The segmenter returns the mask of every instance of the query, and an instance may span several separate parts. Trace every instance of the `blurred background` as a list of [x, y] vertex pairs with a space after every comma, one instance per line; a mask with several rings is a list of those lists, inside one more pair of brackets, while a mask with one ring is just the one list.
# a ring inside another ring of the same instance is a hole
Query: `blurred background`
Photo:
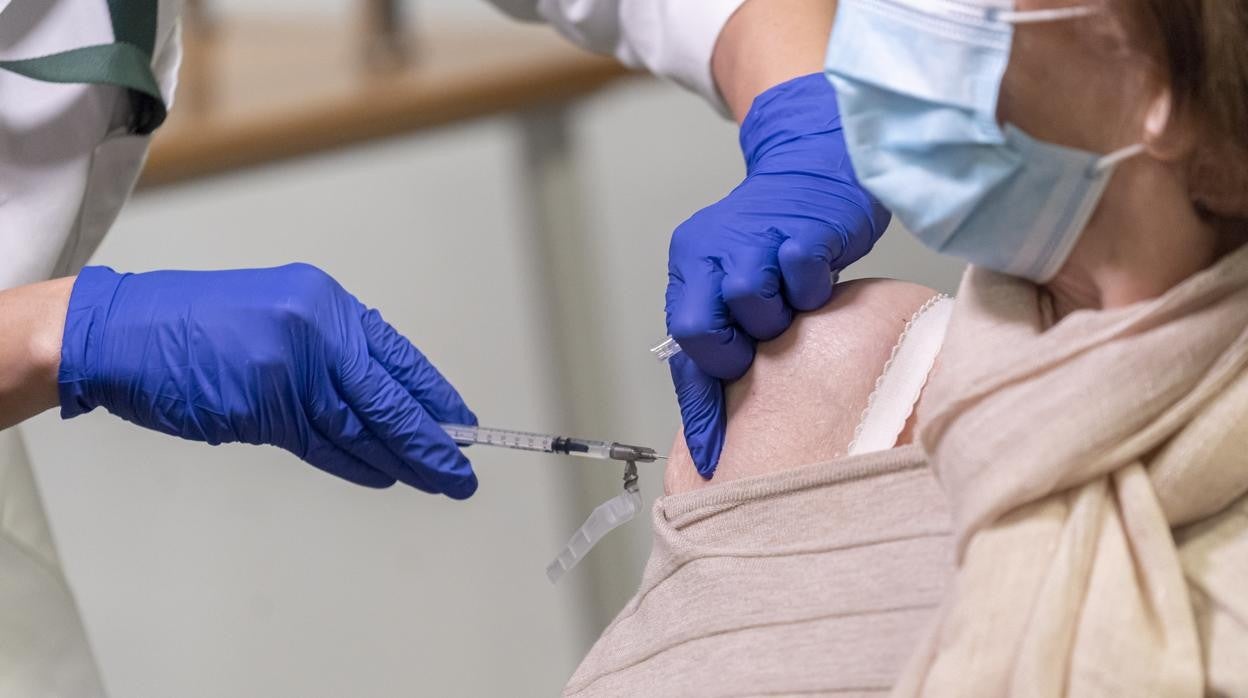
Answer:
[[[680, 425], [666, 370], [646, 352], [662, 335], [667, 240], [674, 225], [727, 192], [744, 174], [734, 128], [695, 96], [571, 48], [546, 27], [516, 25], [484, 2], [437, 0], [401, 3], [336, 0], [213, 0], [190, 4], [181, 85], [171, 120], [157, 138], [140, 190], [93, 261], [129, 271], [267, 266], [302, 260], [323, 267], [414, 341], [459, 388], [485, 425], [557, 432], [649, 445], [665, 453]], [[118, 696], [238, 696], [555, 695], [593, 641], [634, 590], [649, 550], [649, 520], [643, 516], [611, 536], [556, 587], [546, 582], [544, 567], [593, 507], [620, 490], [621, 467], [473, 448], [482, 487], [467, 503], [432, 497], [401, 487], [372, 492], [332, 478], [275, 449], [240, 446], [205, 447], [130, 427], [101, 411], [63, 424], [52, 411], [23, 426], [60, 549], [110, 692]], [[887, 275], [953, 290], [960, 266], [927, 253], [896, 229], [846, 278]], [[642, 465], [641, 483], [647, 506], [661, 492], [661, 465]]]

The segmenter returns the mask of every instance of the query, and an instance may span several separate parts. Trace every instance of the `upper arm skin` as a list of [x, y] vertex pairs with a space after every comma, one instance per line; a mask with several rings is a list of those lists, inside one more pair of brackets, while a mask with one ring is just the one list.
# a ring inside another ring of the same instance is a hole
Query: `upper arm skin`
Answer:
[[746, 376], [726, 388], [728, 415], [725, 445], [713, 479], [705, 482], [696, 472], [682, 436], [678, 435], [665, 471], [665, 491], [671, 495], [719, 483], [830, 460], [845, 455], [876, 382], [910, 318], [937, 292], [919, 285], [887, 279], [869, 279], [838, 284], [833, 300], [819, 311], [797, 315], [791, 328], [777, 339], [759, 345], [755, 361]]

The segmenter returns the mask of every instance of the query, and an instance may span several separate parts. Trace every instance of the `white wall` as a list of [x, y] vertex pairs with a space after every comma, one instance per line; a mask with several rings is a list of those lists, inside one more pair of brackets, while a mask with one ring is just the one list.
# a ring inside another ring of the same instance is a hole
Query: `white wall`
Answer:
[[[587, 512], [582, 489], [615, 492], [620, 472], [612, 467], [472, 449], [482, 488], [470, 502], [457, 503], [401, 488], [375, 493], [335, 480], [274, 449], [231, 446], [214, 448], [172, 440], [95, 413], [66, 423], [47, 413], [24, 428], [57, 537], [111, 691], [115, 696], [236, 696], [551, 695], [561, 686], [596, 633], [634, 587], [648, 548], [648, 521], [634, 522], [558, 588], [547, 585], [542, 568]], [[585, 433], [666, 448], [679, 424], [666, 373], [645, 351], [663, 332], [662, 303], [667, 235], [690, 212], [724, 194], [742, 175], [733, 126], [717, 121], [705, 106], [667, 86], [638, 80], [577, 110], [575, 132], [591, 259], [596, 260], [600, 311], [591, 317], [565, 318], [597, 339], [598, 388], [563, 405], [543, 353], [549, 346], [537, 303], [542, 291], [526, 221], [521, 154], [513, 121], [499, 119], [139, 196], [95, 259], [126, 270], [260, 266], [301, 259], [320, 265], [414, 340], [459, 387], [485, 424], [565, 431], [567, 415], [592, 404], [595, 424], [577, 424]], [[896, 230], [858, 273], [901, 275], [951, 289], [957, 265], [934, 261]], [[658, 467], [641, 473], [647, 499], [660, 491]]]

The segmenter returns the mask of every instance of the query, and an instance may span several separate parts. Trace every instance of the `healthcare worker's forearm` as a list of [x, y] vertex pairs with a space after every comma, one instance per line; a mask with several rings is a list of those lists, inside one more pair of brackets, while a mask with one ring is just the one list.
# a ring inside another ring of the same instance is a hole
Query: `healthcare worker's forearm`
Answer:
[[821, 71], [836, 9], [836, 0], [749, 0], [731, 17], [718, 38], [712, 58], [712, 70], [717, 87], [738, 124], [744, 119], [755, 97], [770, 88], [793, 78]]
[[0, 343], [0, 429], [7, 428], [39, 413], [58, 405], [57, 371], [59, 367], [62, 336], [67, 308], [74, 279], [70, 277], [0, 291], [0, 326], [3, 339]]

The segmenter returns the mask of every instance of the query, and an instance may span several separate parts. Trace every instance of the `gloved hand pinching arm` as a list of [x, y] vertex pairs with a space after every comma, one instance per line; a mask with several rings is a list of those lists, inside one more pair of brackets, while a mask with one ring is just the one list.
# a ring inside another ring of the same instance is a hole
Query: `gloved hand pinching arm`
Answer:
[[168, 271], [122, 275], [102, 266], [83, 269], [71, 292], [62, 343], [58, 381], [62, 417], [69, 418], [101, 406], [128, 421], [172, 435], [213, 444], [235, 442], [276, 445], [327, 472], [367, 487], [387, 487], [399, 481], [424, 491], [461, 499], [472, 495], [478, 484], [469, 462], [437, 422], [476, 424], [476, 417], [436, 368], [404, 337], [322, 271], [306, 264], [266, 269], [198, 272]]
[[856, 181], [845, 149], [834, 90], [823, 74], [812, 74], [777, 85], [758, 96], [741, 126], [740, 141], [746, 161], [746, 179], [720, 201], [696, 213], [674, 231], [670, 249], [666, 311], [668, 331], [684, 350], [670, 361], [687, 441], [699, 473], [708, 478], [713, 474], [722, 446], [726, 418], [722, 382], [741, 378], [753, 361], [756, 341], [776, 338], [790, 326], [794, 312], [818, 309], [830, 300], [836, 273], [866, 254], [886, 229], [890, 216]]

